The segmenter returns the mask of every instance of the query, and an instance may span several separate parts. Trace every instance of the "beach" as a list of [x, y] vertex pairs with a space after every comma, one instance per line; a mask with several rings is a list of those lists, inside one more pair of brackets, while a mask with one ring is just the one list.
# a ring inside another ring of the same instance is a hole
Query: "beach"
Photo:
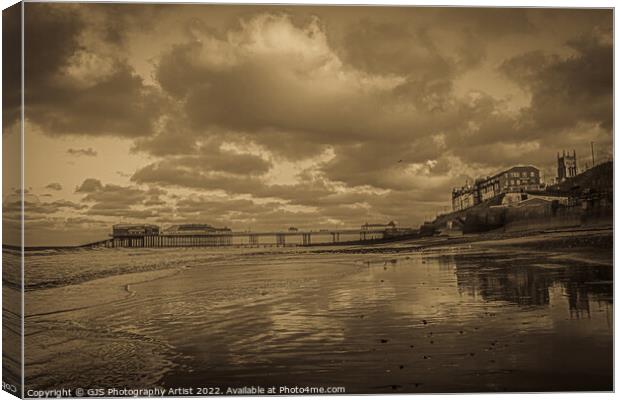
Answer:
[[103, 249], [33, 251], [26, 254], [26, 389], [41, 390], [68, 388], [184, 388], [217, 387], [221, 390], [251, 386], [303, 386], [342, 387], [349, 393], [613, 390], [613, 270], [611, 229], [546, 232], [507, 237], [433, 238], [375, 245], [257, 248]]

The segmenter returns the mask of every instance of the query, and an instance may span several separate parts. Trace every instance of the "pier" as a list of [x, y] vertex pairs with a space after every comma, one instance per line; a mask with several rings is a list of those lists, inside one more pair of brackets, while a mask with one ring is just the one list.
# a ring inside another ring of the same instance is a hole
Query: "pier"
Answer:
[[117, 236], [84, 245], [81, 247], [130, 248], [158, 248], [181, 247], [204, 247], [225, 246], [260, 247], [309, 246], [315, 244], [335, 244], [340, 243], [363, 242], [385, 239], [388, 233], [395, 234], [395, 229], [351, 229], [308, 231], [276, 231], [254, 232], [219, 232], [199, 234], [152, 234]]

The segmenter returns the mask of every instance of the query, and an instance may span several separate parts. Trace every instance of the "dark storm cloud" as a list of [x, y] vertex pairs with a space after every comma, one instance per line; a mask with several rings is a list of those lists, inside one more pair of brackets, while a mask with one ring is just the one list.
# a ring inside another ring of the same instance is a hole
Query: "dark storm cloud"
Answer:
[[[306, 84], [297, 77], [289, 75], [292, 71], [283, 71], [281, 66], [285, 65], [283, 59], [250, 60], [246, 63], [222, 70], [211, 70], [207, 65], [192, 72], [187, 56], [201, 50], [187, 49], [184, 56], [173, 52], [166, 57], [177, 68], [185, 69], [189, 87], [175, 79], [179, 72], [167, 70], [165, 64], [160, 64], [158, 76], [164, 88], [184, 98], [187, 115], [196, 129], [216, 128], [247, 133], [258, 143], [262, 143], [262, 133], [271, 131], [288, 132], [287, 140], [300, 140], [318, 145], [334, 140], [348, 141], [365, 134], [369, 134], [369, 127], [355, 117], [369, 113], [379, 105], [363, 101], [352, 102], [347, 93], [330, 95]], [[168, 84], [168, 79], [174, 83]]]
[[349, 9], [333, 9], [328, 12], [317, 12], [328, 27], [329, 42], [344, 61], [358, 68], [381, 74], [392, 73], [415, 76], [421, 79], [446, 78], [475, 66], [485, 58], [487, 45], [490, 41], [489, 34], [495, 39], [510, 35], [532, 34], [536, 32], [536, 26], [532, 24], [528, 16], [532, 10], [522, 9], [480, 8], [447, 8], [393, 7], [365, 9], [361, 8]]
[[131, 35], [137, 32], [150, 32], [156, 26], [161, 15], [170, 10], [166, 5], [148, 4], [118, 4], [110, 3], [108, 4], [92, 4], [88, 7], [81, 10], [82, 14], [87, 18], [95, 16], [101, 16], [105, 22], [100, 27], [102, 34], [102, 38], [107, 41], [116, 45], [122, 46], [130, 39]]
[[136, 205], [148, 200], [153, 200], [166, 193], [166, 192], [160, 189], [154, 188], [146, 190], [136, 187], [115, 185], [113, 184], [103, 184], [98, 180], [91, 178], [84, 181], [81, 185], [76, 188], [76, 193], [84, 193], [85, 195], [82, 200], [85, 202], [93, 202], [116, 206], [125, 206]]
[[170, 218], [172, 214], [173, 210], [163, 198], [167, 193], [166, 191], [158, 188], [145, 188], [108, 184], [104, 184], [97, 179], [89, 178], [76, 188], [76, 192], [84, 195], [81, 201], [88, 204], [87, 208], [84, 212], [84, 215], [105, 217], [124, 218], [135, 221], [144, 219], [165, 218]]
[[86, 156], [93, 157], [97, 156], [98, 152], [92, 149], [93, 148], [81, 149], [76, 149], [70, 148], [67, 150], [67, 154], [74, 156]]
[[[423, 136], [434, 124], [434, 119], [424, 113], [437, 102], [435, 93], [445, 96], [446, 84], [426, 84], [426, 90], [419, 102], [427, 107], [414, 108], [394, 95], [398, 78], [367, 75], [363, 72], [343, 66], [327, 43], [324, 32], [314, 22], [299, 29], [286, 16], [264, 15], [251, 20], [243, 29], [230, 32], [228, 41], [207, 35], [199, 40], [175, 46], [161, 57], [157, 66], [156, 76], [163, 89], [183, 103], [184, 113], [196, 131], [217, 130], [235, 132], [283, 156], [294, 159], [302, 155], [311, 155], [328, 145], [377, 140], [380, 135], [388, 135], [401, 142], [413, 132]], [[421, 62], [434, 64], [436, 55], [423, 53]], [[270, 38], [277, 32], [289, 37], [280, 44]], [[289, 144], [295, 142], [304, 143], [305, 152]], [[399, 110], [409, 107], [409, 113]]]
[[[47, 80], [62, 68], [68, 66], [70, 62], [70, 58], [80, 50], [79, 35], [85, 27], [86, 22], [81, 19], [76, 9], [69, 7], [61, 7], [48, 4], [28, 4], [24, 13], [25, 31], [24, 35], [29, 39], [25, 44], [25, 71], [29, 81], [43, 82]], [[45, 60], [45, 62], [38, 61]]]
[[[395, 189], [400, 190], [412, 188], [416, 185], [415, 181], [404, 175], [405, 170], [413, 164], [423, 163], [436, 157], [441, 151], [441, 144], [429, 137], [417, 139], [413, 138], [407, 143], [398, 146], [388, 141], [363, 143], [351, 146], [339, 146], [335, 148], [335, 157], [321, 168], [329, 179], [345, 183], [351, 186], [362, 186], [367, 185], [382, 189]], [[428, 169], [423, 166], [419, 168]], [[381, 157], [376, 156], [381, 153]]]
[[204, 148], [198, 150], [198, 154], [182, 156], [171, 158], [159, 163], [168, 163], [175, 166], [175, 168], [184, 168], [188, 170], [195, 169], [198, 165], [203, 172], [221, 172], [239, 175], [262, 175], [271, 169], [271, 162], [255, 155], [249, 154], [241, 154], [216, 148]]
[[102, 182], [98, 180], [93, 178], [89, 178], [85, 180], [75, 189], [76, 193], [93, 193], [102, 190], [103, 188]]
[[393, 74], [406, 75], [415, 74], [419, 80], [445, 79], [456, 73], [456, 62], [450, 59], [448, 54], [443, 54], [432, 38], [427, 27], [419, 27], [409, 23], [382, 22], [378, 23], [367, 17], [350, 29], [341, 43], [338, 49], [343, 61], [363, 70], [378, 74]]
[[137, 139], [134, 143], [132, 150], [138, 152], [144, 152], [158, 157], [165, 156], [174, 156], [191, 154], [197, 152], [199, 147], [197, 144], [197, 136], [188, 124], [183, 109], [177, 106], [171, 112], [177, 118], [167, 118], [163, 123], [163, 128], [154, 135]]
[[535, 34], [539, 33], [539, 28], [530, 19], [532, 15], [545, 12], [544, 10], [540, 10], [524, 8], [491, 8], [463, 7], [465, 8], [439, 9], [434, 9], [443, 19], [444, 26], [448, 26], [452, 25], [461, 26], [464, 31], [473, 31], [481, 35], [491, 35], [498, 37], [515, 34]]
[[567, 58], [535, 52], [526, 53], [505, 61], [500, 69], [532, 94], [531, 106], [524, 112], [523, 119], [533, 124], [531, 132], [552, 131], [574, 126], [579, 122], [591, 122], [599, 125], [606, 130], [612, 129], [613, 82], [613, 47], [611, 41], [611, 31], [581, 36], [566, 43], [575, 53]]
[[22, 3], [18, 3], [2, 11], [2, 53], [4, 62], [2, 68], [2, 103], [3, 111], [2, 122], [4, 127], [3, 132], [7, 132], [7, 127], [12, 124], [18, 121], [20, 117], [21, 93], [21, 31], [22, 27], [21, 20], [21, 9]]
[[56, 182], [52, 182], [45, 186], [45, 188], [56, 191], [58, 191], [62, 190], [62, 186], [61, 184]]
[[133, 137], [145, 136], [151, 133], [158, 113], [158, 92], [143, 85], [141, 78], [134, 74], [128, 66], [120, 63], [113, 65], [111, 74], [101, 81], [88, 83], [88, 86], [72, 85], [61, 86], [52, 78], [38, 86], [30, 86], [26, 92], [28, 108], [26, 115], [28, 119], [42, 126], [45, 131], [51, 134], [105, 135]]
[[260, 180], [249, 177], [231, 177], [224, 175], [206, 172], [196, 169], [189, 169], [178, 166], [171, 160], [164, 162], [160, 162], [148, 165], [140, 169], [130, 177], [132, 181], [140, 184], [144, 183], [159, 184], [167, 186], [186, 187], [196, 189], [215, 190], [222, 189], [228, 192], [235, 193], [249, 193], [260, 184]]
[[76, 193], [83, 194], [82, 202], [90, 205], [85, 214], [112, 217], [122, 217], [138, 219], [143, 218], [157, 217], [169, 212], [169, 208], [161, 207], [167, 203], [161, 198], [168, 192], [158, 188], [143, 189], [143, 188], [110, 184], [104, 184], [98, 180], [93, 178], [85, 179], [76, 189]]
[[[320, 19], [301, 20], [279, 14], [253, 16], [240, 26], [233, 26], [225, 36], [205, 29], [184, 44], [175, 45], [159, 59], [155, 74], [163, 89], [176, 98], [190, 124], [185, 131], [185, 139], [176, 141], [169, 135], [161, 136], [162, 144], [171, 143], [169, 155], [195, 151], [195, 141], [202, 137], [222, 136], [243, 138], [259, 145], [278, 156], [293, 159], [311, 157], [331, 147], [336, 157], [322, 167], [326, 177], [350, 186], [370, 185], [380, 189], [407, 190], [419, 184], [410, 174], [421, 164], [451, 154], [475, 165], [500, 167], [518, 161], [515, 150], [539, 160], [547, 147], [534, 148], [531, 139], [547, 135], [542, 124], [532, 125], [536, 96], [532, 108], [519, 113], [507, 112], [505, 101], [480, 91], [464, 95], [455, 93], [453, 81], [478, 65], [486, 56], [488, 44], [498, 37], [528, 35], [527, 41], [540, 32], [540, 18], [549, 20], [544, 12], [528, 10], [454, 10], [426, 12], [410, 21], [403, 19], [389, 20], [367, 15], [355, 22], [336, 28]], [[192, 175], [201, 180], [190, 187], [219, 187], [218, 177], [183, 172], [176, 183], [187, 185]], [[582, 112], [564, 120], [572, 121], [572, 126], [593, 120], [586, 118], [595, 107], [582, 98]], [[569, 13], [558, 19], [558, 30], [563, 30], [567, 18], [576, 25], [575, 33], [586, 29], [577, 22], [579, 14]], [[165, 158], [165, 145], [142, 148]], [[560, 62], [572, 63], [565, 55], [545, 55]], [[281, 43], [269, 40], [274, 31], [284, 38]], [[438, 170], [430, 168], [422, 177], [437, 174]], [[574, 65], [577, 71], [587, 71], [586, 65]], [[516, 82], [524, 89], [528, 89], [527, 82]], [[164, 173], [172, 168], [162, 166], [158, 171]], [[444, 135], [441, 143], [436, 142], [437, 135]], [[340, 73], [341, 79], [331, 79]]]
[[25, 214], [52, 214], [68, 209], [81, 210], [87, 207], [70, 201], [62, 200], [52, 202], [30, 201], [24, 201], [24, 206]]
[[[132, 181], [140, 183], [150, 183], [208, 189], [220, 189], [237, 193], [253, 193], [253, 189], [258, 189], [261, 185], [260, 180], [256, 178], [265, 174], [272, 168], [272, 162], [256, 155], [247, 153], [238, 153], [231, 150], [222, 149], [220, 140], [216, 140], [202, 144], [188, 143], [186, 155], [176, 155], [176, 150], [169, 152], [167, 157], [161, 160], [142, 167], [131, 176]], [[161, 143], [157, 136], [155, 142], [139, 142], [135, 149], [151, 151], [156, 154], [166, 151], [164, 147], [166, 140]]]
[[25, 46], [25, 78], [27, 82], [25, 100], [27, 105], [26, 118], [42, 127], [45, 133], [54, 134], [112, 135], [117, 136], [137, 137], [150, 134], [160, 110], [161, 99], [157, 90], [144, 84], [142, 80], [122, 57], [102, 51], [106, 40], [84, 42], [83, 38], [89, 23], [80, 12], [81, 8], [70, 5], [60, 5], [28, 3], [25, 12], [25, 35], [28, 39]]
[[83, 201], [88, 202], [97, 202], [118, 205], [124, 205], [128, 206], [140, 203], [146, 199], [146, 195], [144, 191], [136, 188], [107, 184], [97, 191], [89, 193], [83, 198]]

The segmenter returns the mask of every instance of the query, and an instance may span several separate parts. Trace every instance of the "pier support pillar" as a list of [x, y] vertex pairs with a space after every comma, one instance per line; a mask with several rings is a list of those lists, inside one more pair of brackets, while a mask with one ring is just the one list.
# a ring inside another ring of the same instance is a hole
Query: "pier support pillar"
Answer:
[[249, 244], [252, 246], [258, 246], [259, 244], [259, 239], [258, 235], [250, 235], [249, 238]]
[[340, 233], [338, 232], [333, 232], [331, 233], [332, 239], [332, 243], [337, 243], [341, 240], [339, 239]]

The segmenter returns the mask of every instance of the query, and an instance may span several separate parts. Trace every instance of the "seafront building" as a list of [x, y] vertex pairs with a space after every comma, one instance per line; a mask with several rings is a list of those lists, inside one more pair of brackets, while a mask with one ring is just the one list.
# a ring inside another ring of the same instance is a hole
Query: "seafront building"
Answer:
[[210, 235], [220, 233], [230, 233], [231, 229], [227, 227], [219, 228], [214, 227], [208, 224], [180, 224], [171, 226], [163, 231], [163, 235]]
[[386, 224], [375, 223], [371, 224], [370, 225], [367, 221], [364, 225], [361, 225], [361, 230], [364, 231], [368, 231], [380, 229], [391, 230], [396, 230], [397, 226], [396, 222], [392, 221], [391, 221]]
[[539, 169], [533, 166], [515, 166], [488, 177], [476, 179], [473, 184], [466, 183], [463, 187], [453, 189], [452, 194], [452, 207], [453, 211], [463, 210], [481, 203], [496, 197], [503, 193], [532, 191], [541, 189], [540, 173]]
[[459, 188], [454, 188], [452, 194], [452, 207], [453, 211], [463, 210], [473, 206], [479, 203], [479, 199], [480, 197], [478, 191], [474, 185], [470, 185], [468, 181], [465, 185]]
[[160, 231], [159, 226], [151, 224], [117, 224], [113, 226], [112, 233], [112, 237], [119, 238], [139, 237], [153, 235], [159, 235]]

